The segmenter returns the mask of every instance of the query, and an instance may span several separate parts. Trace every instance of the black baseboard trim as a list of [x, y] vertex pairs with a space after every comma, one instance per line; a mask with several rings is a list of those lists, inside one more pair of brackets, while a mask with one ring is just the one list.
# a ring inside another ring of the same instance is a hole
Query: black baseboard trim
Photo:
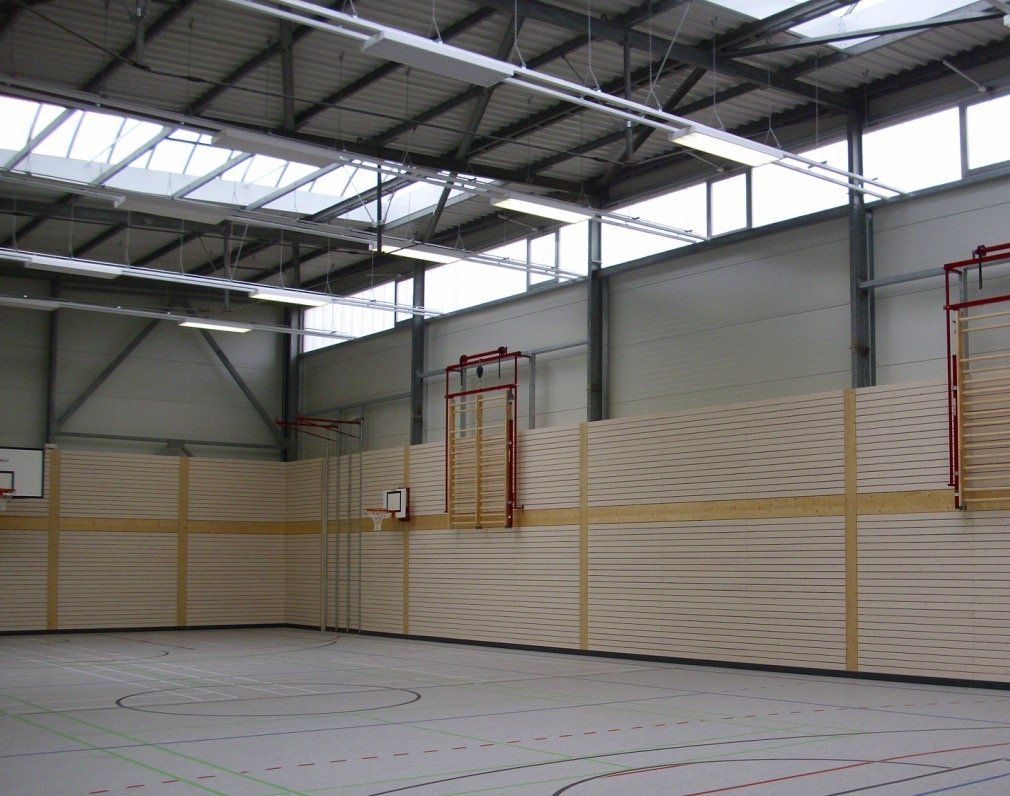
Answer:
[[[376, 637], [568, 655], [649, 662], [785, 674], [812, 675], [848, 679], [1010, 691], [1010, 682], [931, 676], [841, 670], [810, 667], [767, 664], [606, 651], [588, 650], [561, 647], [387, 632], [328, 626], [325, 631]], [[318, 625], [282, 622], [277, 623], [233, 624], [105, 628], [20, 630], [0, 631], [0, 636], [21, 636], [67, 634], [141, 632], [174, 630], [183, 631], [288, 628], [320, 632]]]
[[181, 626], [153, 626], [94, 628], [41, 629], [29, 630], [6, 630], [0, 631], [0, 636], [21, 636], [83, 634], [136, 632], [169, 631], [231, 630], [244, 629], [289, 628], [298, 626], [281, 622], [269, 623], [193, 625]]

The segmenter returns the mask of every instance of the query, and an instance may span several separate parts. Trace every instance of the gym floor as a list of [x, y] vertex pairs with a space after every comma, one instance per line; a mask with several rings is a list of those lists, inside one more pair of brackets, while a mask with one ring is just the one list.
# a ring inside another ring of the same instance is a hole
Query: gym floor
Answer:
[[1010, 792], [1010, 692], [655, 663], [277, 628], [260, 629], [0, 636], [0, 794], [409, 794], [413, 796], [473, 793], [542, 794], [989, 794]]

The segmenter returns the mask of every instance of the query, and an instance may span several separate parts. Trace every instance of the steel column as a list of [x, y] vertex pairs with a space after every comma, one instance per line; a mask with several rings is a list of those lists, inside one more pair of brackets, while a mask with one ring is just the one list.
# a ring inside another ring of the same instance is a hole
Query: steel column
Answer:
[[[411, 421], [410, 444], [422, 444], [424, 440], [424, 378], [426, 335], [426, 320], [422, 316], [414, 315], [411, 320], [410, 406]], [[415, 306], [423, 306], [425, 294], [425, 268], [421, 263], [414, 267], [413, 280], [413, 301]]]
[[[59, 311], [57, 310], [50, 313], [49, 320], [48, 339], [47, 376], [45, 439], [46, 443], [54, 443], [57, 424], [55, 418], [55, 392], [57, 373], [58, 345]], [[51, 296], [56, 299], [59, 295], [59, 280], [54, 280], [51, 289]]]
[[606, 419], [606, 407], [604, 404], [605, 380], [605, 329], [606, 325], [605, 306], [606, 279], [602, 272], [602, 258], [601, 241], [602, 223], [599, 218], [593, 218], [588, 223], [588, 254], [587, 339], [588, 343], [587, 362], [587, 420], [592, 421]]
[[[851, 384], [854, 388], [872, 386], [875, 382], [873, 347], [873, 292], [860, 285], [873, 277], [869, 256], [868, 220], [864, 197], [859, 191], [850, 190], [849, 195], [849, 262], [850, 308]], [[863, 120], [856, 114], [849, 114], [847, 126], [848, 166], [850, 171], [862, 173], [863, 163], [863, 148], [862, 144]]]

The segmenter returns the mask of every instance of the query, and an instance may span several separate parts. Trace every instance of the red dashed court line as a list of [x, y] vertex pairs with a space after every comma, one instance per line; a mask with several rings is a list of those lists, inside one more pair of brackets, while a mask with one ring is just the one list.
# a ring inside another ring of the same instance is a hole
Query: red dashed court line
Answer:
[[[705, 723], [712, 721], [726, 721], [764, 717], [779, 717], [782, 712], [771, 712], [763, 714], [748, 714], [741, 716], [727, 716], [716, 719], [694, 719], [675, 722], [674, 726]], [[808, 711], [800, 710], [789, 711], [788, 715], [798, 715], [806, 712], [819, 713], [833, 711], [876, 709], [871, 707], [843, 707], [819, 708]], [[901, 706], [909, 708], [928, 706], [934, 707], [943, 704], [957, 705], [964, 704], [964, 699], [947, 703], [932, 702], [921, 705], [912, 703]], [[565, 739], [576, 737], [574, 733], [565, 733], [554, 736], [539, 736], [530, 740], [535, 741], [546, 741], [552, 738]], [[493, 743], [483, 743], [475, 747], [463, 746], [451, 747], [451, 751], [461, 751], [473, 748], [490, 748], [499, 744]], [[635, 725], [628, 728], [609, 728], [604, 732], [608, 733], [644, 729], [644, 725]], [[107, 789], [90, 791], [88, 796], [98, 796], [111, 792]], [[529, 742], [522, 739], [514, 739], [504, 742], [507, 746]], [[381, 755], [362, 756], [359, 760], [381, 760]], [[654, 728], [662, 728], [672, 726], [665, 721], [650, 725]], [[581, 737], [596, 735], [601, 731], [593, 730], [580, 733]], [[446, 750], [436, 749], [423, 749], [422, 754], [431, 754]], [[401, 757], [410, 756], [410, 752], [393, 753], [388, 757]], [[327, 762], [334, 764], [347, 762], [347, 758], [338, 758]], [[968, 702], [968, 704], [988, 704], [989, 700], [983, 699]], [[261, 770], [266, 771], [283, 770], [286, 766], [275, 766]], [[317, 763], [298, 763], [293, 767], [311, 767]], [[195, 777], [200, 780], [215, 778], [216, 774]], [[161, 784], [175, 784], [180, 780], [164, 780]], [[125, 787], [131, 789], [144, 787], [143, 783]], [[894, 708], [896, 705], [881, 705], [878, 709]], [[250, 770], [243, 770], [240, 774], [250, 774]]]

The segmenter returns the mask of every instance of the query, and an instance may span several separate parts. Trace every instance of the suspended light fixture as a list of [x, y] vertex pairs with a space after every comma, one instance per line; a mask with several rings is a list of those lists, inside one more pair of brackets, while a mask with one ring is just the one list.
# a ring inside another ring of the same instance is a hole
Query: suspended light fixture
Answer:
[[402, 244], [382, 244], [381, 249], [382, 253], [392, 254], [398, 256], [445, 264], [456, 262], [462, 258], [452, 250], [423, 244], [415, 245], [406, 242]]
[[373, 35], [363, 42], [361, 49], [364, 54], [399, 63], [463, 82], [489, 87], [499, 84], [515, 74], [515, 68], [504, 62], [421, 36], [398, 30], [386, 28]]
[[205, 330], [241, 333], [245, 333], [251, 331], [253, 327], [240, 324], [234, 324], [218, 321], [205, 321], [191, 318], [178, 323], [182, 327], [193, 328]]
[[271, 290], [263, 288], [251, 293], [250, 297], [254, 299], [312, 307], [320, 307], [332, 303], [328, 298], [300, 291], [290, 290]]
[[[14, 256], [11, 258], [21, 260], [29, 269], [84, 276], [106, 279], [113, 279], [123, 275], [124, 269], [118, 266], [81, 260], [36, 254]], [[5, 252], [2, 256], [9, 256]]]
[[512, 194], [491, 193], [491, 202], [494, 206], [509, 210], [526, 213], [566, 223], [577, 223], [593, 218], [596, 212], [591, 209], [582, 207], [573, 204], [540, 197], [532, 197]]
[[784, 153], [758, 143], [748, 141], [744, 145], [739, 137], [721, 132], [713, 129], [699, 130], [693, 127], [689, 127], [682, 131], [669, 134], [668, 138], [673, 143], [753, 167], [765, 165], [781, 160]]

